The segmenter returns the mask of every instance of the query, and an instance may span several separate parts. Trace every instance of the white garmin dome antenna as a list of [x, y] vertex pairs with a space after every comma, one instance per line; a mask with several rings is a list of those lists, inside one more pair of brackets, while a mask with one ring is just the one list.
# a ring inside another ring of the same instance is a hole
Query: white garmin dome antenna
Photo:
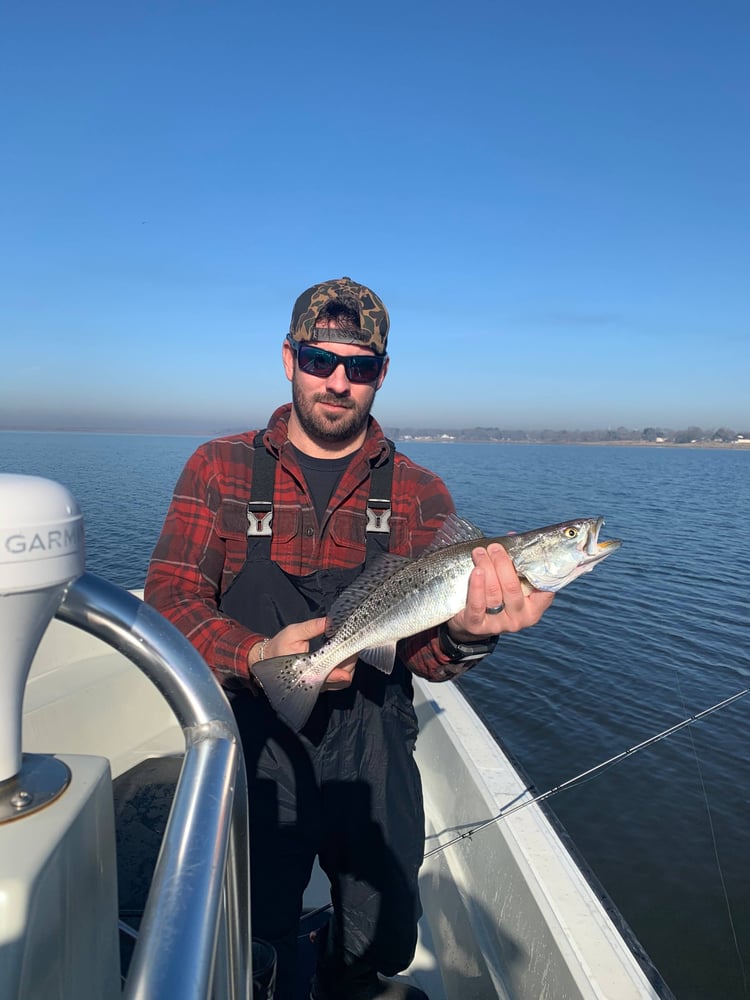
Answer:
[[39, 641], [58, 608], [66, 586], [83, 573], [85, 564], [83, 520], [77, 501], [62, 484], [34, 476], [0, 473], [0, 784], [19, 774], [22, 766], [22, 713], [25, 684]]

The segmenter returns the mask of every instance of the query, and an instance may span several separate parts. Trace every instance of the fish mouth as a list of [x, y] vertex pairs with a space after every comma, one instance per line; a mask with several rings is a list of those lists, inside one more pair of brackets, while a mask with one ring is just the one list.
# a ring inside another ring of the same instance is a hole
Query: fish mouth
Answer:
[[586, 547], [584, 551], [588, 562], [594, 563], [599, 561], [607, 556], [621, 546], [621, 540], [615, 539], [600, 541], [598, 537], [601, 530], [605, 522], [603, 517], [595, 518], [589, 529]]

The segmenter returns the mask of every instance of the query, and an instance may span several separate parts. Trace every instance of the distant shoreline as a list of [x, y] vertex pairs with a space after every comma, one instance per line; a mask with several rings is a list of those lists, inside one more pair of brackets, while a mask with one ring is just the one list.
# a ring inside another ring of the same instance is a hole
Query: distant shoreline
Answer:
[[440, 438], [418, 438], [414, 437], [402, 438], [396, 437], [395, 441], [403, 443], [434, 444], [449, 446], [453, 445], [474, 444], [529, 446], [539, 445], [557, 447], [581, 446], [590, 447], [642, 447], [662, 449], [714, 449], [750, 451], [750, 439], [740, 442], [687, 442], [683, 443], [671, 442], [651, 442], [642, 440], [584, 441], [552, 441], [539, 439], [522, 441], [507, 440], [497, 441], [482, 439], [441, 440]]
[[[469, 444], [506, 445], [528, 446], [539, 445], [560, 447], [575, 446], [600, 447], [628, 447], [737, 450], [750, 452], [750, 438], [730, 442], [705, 440], [688, 442], [662, 441], [649, 441], [641, 439], [593, 440], [553, 440], [541, 438], [530, 438], [526, 440], [475, 438], [467, 437], [455, 438], [451, 436], [433, 435], [402, 435], [385, 427], [385, 433], [399, 443], [433, 444], [446, 446]], [[156, 437], [193, 437], [205, 440], [240, 433], [249, 428], [237, 428], [197, 431], [113, 429], [0, 427], [0, 433], [83, 434]]]

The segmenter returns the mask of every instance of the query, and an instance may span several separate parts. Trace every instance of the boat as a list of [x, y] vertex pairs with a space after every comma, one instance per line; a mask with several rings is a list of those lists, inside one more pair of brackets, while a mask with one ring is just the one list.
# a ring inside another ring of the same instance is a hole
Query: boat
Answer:
[[[186, 639], [142, 599], [142, 591], [126, 591], [84, 570], [82, 518], [75, 500], [62, 485], [30, 476], [0, 476], [0, 899], [0, 999], [9, 1000], [108, 1000], [119, 997], [159, 1000], [266, 1000], [273, 996], [273, 966], [263, 942], [253, 942], [249, 916], [247, 788], [239, 739], [229, 703], [205, 663]], [[506, 750], [494, 739], [455, 683], [431, 684], [415, 678], [415, 701], [421, 729], [416, 748], [426, 807], [425, 860], [419, 877], [423, 911], [415, 959], [401, 977], [421, 987], [432, 1000], [632, 1000], [672, 995], [630, 930]], [[313, 937], [331, 902], [324, 877], [316, 870], [308, 887], [300, 933], [300, 997], [304, 996]]]

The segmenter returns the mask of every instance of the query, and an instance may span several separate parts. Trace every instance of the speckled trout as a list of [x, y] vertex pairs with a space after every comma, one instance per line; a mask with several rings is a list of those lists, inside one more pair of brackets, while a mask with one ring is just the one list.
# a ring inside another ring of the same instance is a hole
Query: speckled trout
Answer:
[[582, 518], [526, 532], [486, 538], [478, 527], [454, 515], [448, 516], [431, 545], [419, 558], [409, 558], [386, 554], [364, 570], [336, 601], [326, 621], [326, 642], [317, 652], [276, 657], [256, 663], [252, 671], [276, 712], [294, 731], [302, 728], [309, 717], [324, 681], [333, 668], [354, 655], [385, 673], [392, 672], [398, 641], [447, 621], [465, 607], [474, 549], [496, 543], [504, 547], [511, 557], [526, 594], [532, 590], [557, 591], [591, 569], [620, 546], [620, 540], [598, 541], [604, 518]]

